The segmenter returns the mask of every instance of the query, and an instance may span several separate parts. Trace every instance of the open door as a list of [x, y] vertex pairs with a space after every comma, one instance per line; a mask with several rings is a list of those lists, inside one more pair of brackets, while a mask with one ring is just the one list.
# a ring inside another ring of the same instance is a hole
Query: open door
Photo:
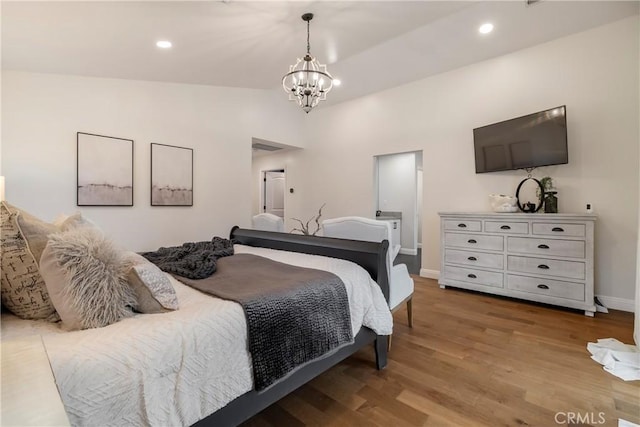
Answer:
[[264, 171], [263, 180], [263, 212], [270, 213], [278, 216], [284, 219], [284, 206], [285, 184], [285, 175], [284, 170], [277, 170], [275, 171]]

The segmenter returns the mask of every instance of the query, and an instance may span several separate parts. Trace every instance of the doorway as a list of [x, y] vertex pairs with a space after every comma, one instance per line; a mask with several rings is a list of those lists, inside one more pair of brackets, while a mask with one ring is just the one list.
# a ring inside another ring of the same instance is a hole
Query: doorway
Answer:
[[263, 171], [262, 182], [262, 201], [261, 212], [268, 213], [278, 216], [284, 219], [285, 182], [285, 172], [282, 168], [277, 170], [271, 170]]
[[413, 151], [375, 156], [374, 161], [375, 208], [380, 217], [397, 219], [401, 244], [400, 254], [396, 258], [395, 263], [405, 263], [412, 274], [418, 274], [421, 266], [422, 196], [422, 161], [423, 151]]

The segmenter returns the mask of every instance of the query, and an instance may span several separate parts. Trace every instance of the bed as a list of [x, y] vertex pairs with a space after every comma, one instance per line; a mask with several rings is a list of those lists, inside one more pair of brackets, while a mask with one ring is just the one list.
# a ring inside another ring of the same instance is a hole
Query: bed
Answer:
[[331, 271], [342, 279], [347, 289], [354, 342], [302, 366], [261, 393], [254, 390], [250, 355], [247, 349], [247, 329], [242, 308], [236, 303], [207, 296], [171, 278], [182, 308], [172, 313], [138, 315], [103, 328], [64, 333], [57, 324], [23, 320], [8, 314], [2, 316], [2, 340], [33, 334], [42, 335], [66, 411], [73, 425], [173, 425], [218, 426], [237, 425], [365, 346], [373, 345], [377, 370], [386, 367], [387, 335], [391, 334], [392, 320], [387, 306], [388, 288], [385, 258], [389, 243], [373, 243], [241, 229], [235, 226], [229, 236], [237, 243], [234, 248], [237, 254], [253, 254], [289, 264]]

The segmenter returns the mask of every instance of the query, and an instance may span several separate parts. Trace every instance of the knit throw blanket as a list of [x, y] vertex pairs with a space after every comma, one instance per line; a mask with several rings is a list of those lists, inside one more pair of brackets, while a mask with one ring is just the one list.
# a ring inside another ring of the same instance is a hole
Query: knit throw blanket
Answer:
[[194, 280], [177, 277], [180, 281], [204, 293], [237, 302], [243, 307], [247, 322], [248, 346], [252, 359], [255, 390], [262, 391], [314, 359], [325, 356], [352, 342], [353, 338], [347, 291], [341, 279], [330, 272], [293, 266], [250, 254], [240, 254], [220, 259], [217, 273], [204, 280]]
[[194, 242], [185, 243], [181, 246], [169, 247], [161, 247], [157, 251], [142, 253], [144, 257], [156, 265], [162, 270], [169, 273], [192, 279], [203, 279], [208, 277], [215, 273], [217, 268], [217, 259], [235, 254], [234, 253], [233, 244], [230, 240], [218, 237], [214, 237], [211, 241]]

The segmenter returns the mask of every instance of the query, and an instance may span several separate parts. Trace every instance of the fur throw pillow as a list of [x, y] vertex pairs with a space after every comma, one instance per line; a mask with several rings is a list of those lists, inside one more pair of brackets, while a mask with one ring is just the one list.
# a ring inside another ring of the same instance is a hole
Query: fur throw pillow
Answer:
[[135, 303], [134, 295], [126, 280], [127, 273], [131, 265], [119, 249], [97, 229], [81, 227], [51, 235], [40, 260], [40, 270], [54, 305], [59, 314], [66, 329], [75, 330], [107, 326], [133, 314], [131, 308]]

